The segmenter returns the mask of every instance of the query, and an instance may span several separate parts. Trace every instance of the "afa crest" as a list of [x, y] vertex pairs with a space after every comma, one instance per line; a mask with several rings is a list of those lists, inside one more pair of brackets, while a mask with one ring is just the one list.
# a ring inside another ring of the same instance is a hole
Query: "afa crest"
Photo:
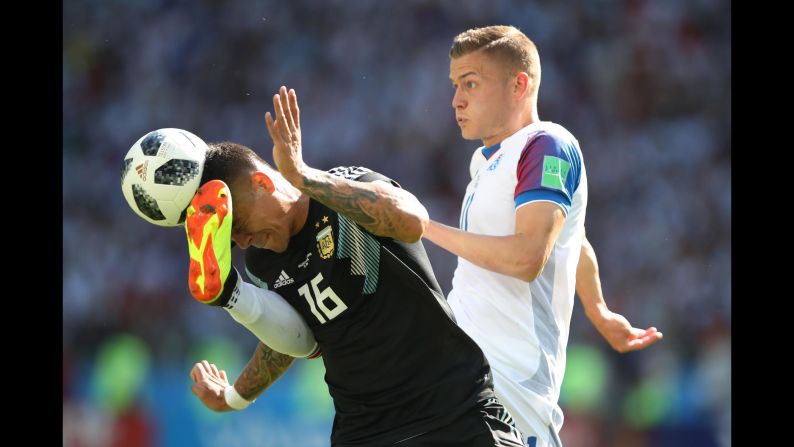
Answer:
[[317, 246], [319, 254], [323, 259], [327, 259], [333, 256], [335, 247], [334, 244], [332, 227], [329, 225], [316, 234]]

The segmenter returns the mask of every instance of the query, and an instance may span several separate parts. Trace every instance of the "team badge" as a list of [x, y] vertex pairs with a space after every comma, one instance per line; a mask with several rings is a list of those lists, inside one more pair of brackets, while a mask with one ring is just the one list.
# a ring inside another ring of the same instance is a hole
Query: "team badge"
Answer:
[[317, 246], [319, 254], [323, 259], [327, 259], [334, 255], [334, 248], [333, 233], [331, 225], [324, 227], [319, 233], [316, 234]]

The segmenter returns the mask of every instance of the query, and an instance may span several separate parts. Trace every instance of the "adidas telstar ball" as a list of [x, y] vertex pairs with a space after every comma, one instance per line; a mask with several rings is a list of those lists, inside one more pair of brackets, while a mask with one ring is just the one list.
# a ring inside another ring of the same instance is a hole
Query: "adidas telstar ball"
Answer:
[[123, 161], [121, 176], [121, 186], [124, 197], [133, 211], [148, 222], [162, 226], [178, 226], [184, 222], [187, 208], [200, 183], [208, 147], [202, 139], [185, 130], [173, 128], [165, 128], [150, 132], [142, 137], [131, 147]]

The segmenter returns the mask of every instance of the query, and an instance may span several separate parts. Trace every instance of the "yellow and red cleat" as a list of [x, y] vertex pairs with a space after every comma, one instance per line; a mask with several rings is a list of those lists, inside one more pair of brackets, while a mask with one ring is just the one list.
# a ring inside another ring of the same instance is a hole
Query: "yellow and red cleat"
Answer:
[[212, 304], [221, 296], [225, 282], [232, 267], [231, 256], [232, 198], [228, 187], [222, 180], [211, 180], [200, 187], [188, 206], [185, 224], [190, 254], [189, 280], [189, 290], [195, 299], [205, 304]]

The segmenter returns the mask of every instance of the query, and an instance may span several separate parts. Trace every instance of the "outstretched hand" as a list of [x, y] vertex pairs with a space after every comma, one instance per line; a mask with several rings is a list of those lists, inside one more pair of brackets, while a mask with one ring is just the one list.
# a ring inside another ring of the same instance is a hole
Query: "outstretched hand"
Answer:
[[597, 329], [610, 345], [615, 350], [622, 353], [644, 349], [652, 345], [663, 338], [663, 334], [653, 327], [644, 330], [632, 327], [626, 318], [619, 314], [607, 310], [607, 314], [595, 325]]
[[279, 92], [273, 96], [275, 120], [268, 111], [265, 115], [265, 119], [269, 133], [274, 143], [273, 152], [273, 158], [279, 172], [291, 183], [296, 186], [301, 182], [304, 165], [302, 155], [300, 116], [295, 89], [287, 90], [285, 86], [281, 86]]
[[194, 383], [192, 386], [192, 392], [201, 400], [204, 405], [213, 410], [219, 412], [232, 410], [226, 402], [224, 395], [224, 391], [229, 384], [225, 370], [219, 370], [215, 364], [211, 364], [206, 360], [202, 360], [191, 369], [190, 376]]

